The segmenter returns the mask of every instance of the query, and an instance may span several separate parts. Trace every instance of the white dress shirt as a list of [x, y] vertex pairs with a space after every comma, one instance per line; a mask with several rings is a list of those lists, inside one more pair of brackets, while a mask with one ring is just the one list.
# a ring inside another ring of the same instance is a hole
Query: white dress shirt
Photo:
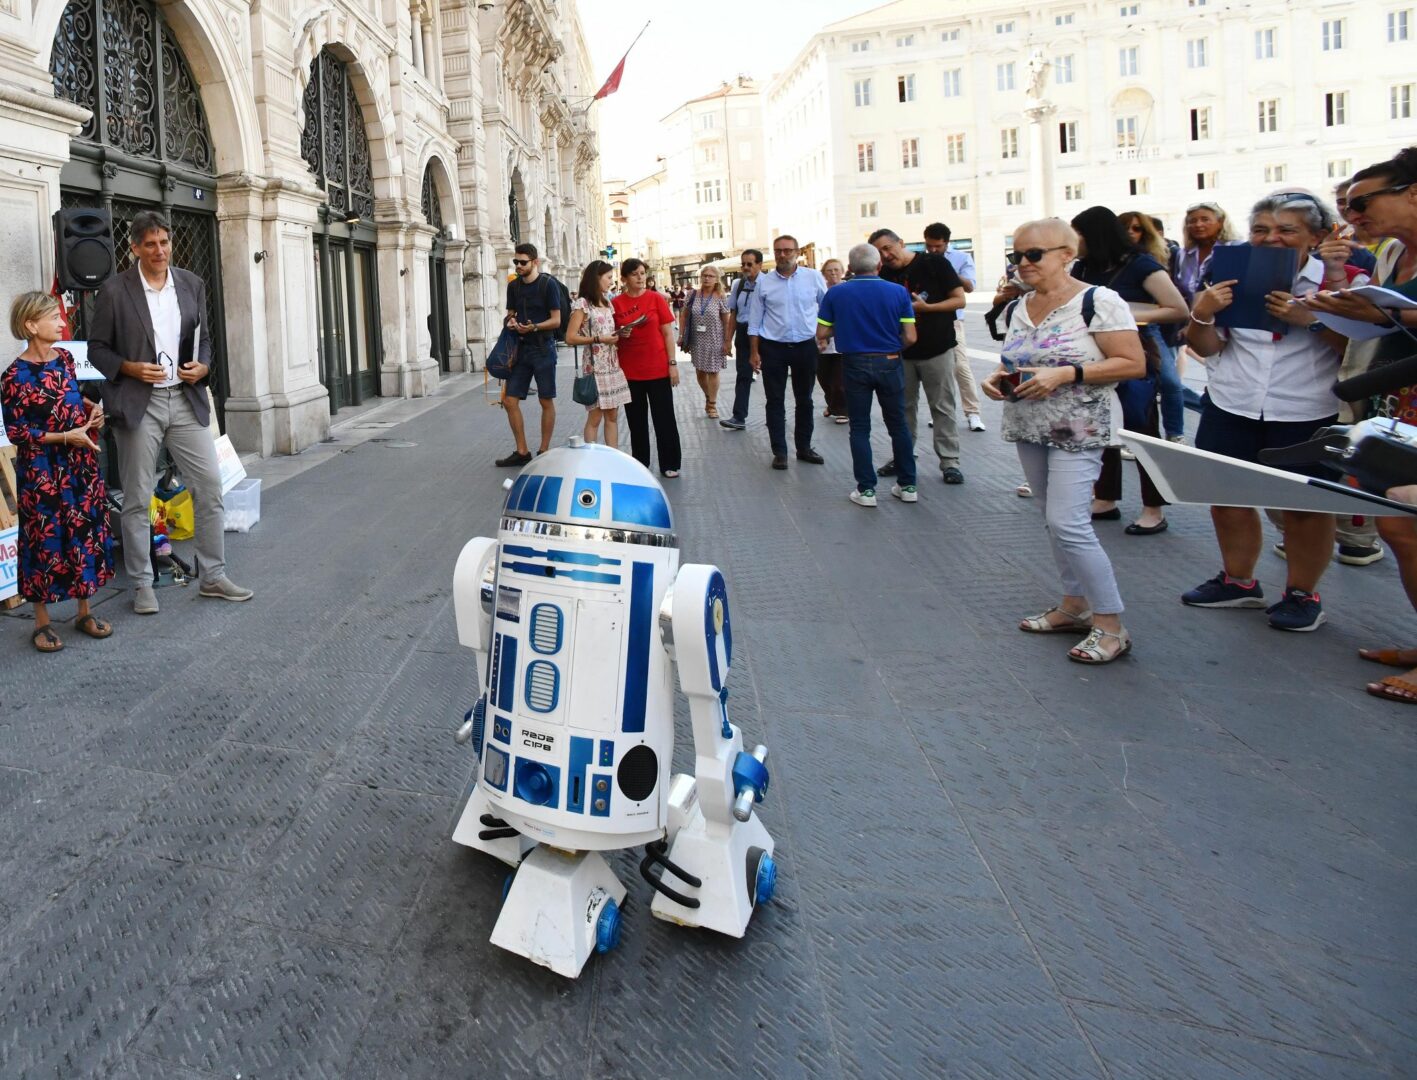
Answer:
[[[1254, 419], [1288, 422], [1317, 420], [1336, 414], [1340, 403], [1332, 392], [1342, 353], [1303, 326], [1291, 327], [1278, 341], [1270, 331], [1240, 328], [1216, 330], [1224, 343], [1216, 356], [1206, 360], [1208, 393], [1216, 405], [1227, 412]], [[1312, 255], [1300, 270], [1291, 293], [1297, 297], [1317, 292], [1323, 280], [1324, 264]]]
[[140, 272], [140, 277], [154, 330], [155, 344], [159, 356], [157, 362], [163, 365], [166, 377], [154, 386], [161, 388], [177, 386], [181, 381], [177, 376], [181, 327], [180, 307], [173, 275], [169, 269], [164, 285], [155, 289]]

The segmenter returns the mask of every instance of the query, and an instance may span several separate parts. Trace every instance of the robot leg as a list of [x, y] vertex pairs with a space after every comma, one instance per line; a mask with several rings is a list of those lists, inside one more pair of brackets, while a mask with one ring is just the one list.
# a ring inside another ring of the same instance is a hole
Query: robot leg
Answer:
[[517, 869], [490, 939], [491, 943], [572, 979], [578, 976], [592, 952], [607, 952], [619, 943], [620, 913], [626, 891], [599, 852], [568, 853], [538, 845]]

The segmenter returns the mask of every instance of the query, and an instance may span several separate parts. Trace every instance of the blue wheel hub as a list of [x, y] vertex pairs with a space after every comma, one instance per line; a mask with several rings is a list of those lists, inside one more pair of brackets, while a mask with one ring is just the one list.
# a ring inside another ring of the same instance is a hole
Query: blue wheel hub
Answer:
[[775, 861], [771, 855], [765, 853], [759, 862], [755, 882], [755, 895], [757, 904], [767, 903], [771, 901], [775, 892], [777, 877], [777, 867]]
[[608, 900], [601, 910], [596, 923], [596, 953], [606, 953], [617, 947], [620, 941], [621, 929], [621, 918], [617, 902], [613, 898]]

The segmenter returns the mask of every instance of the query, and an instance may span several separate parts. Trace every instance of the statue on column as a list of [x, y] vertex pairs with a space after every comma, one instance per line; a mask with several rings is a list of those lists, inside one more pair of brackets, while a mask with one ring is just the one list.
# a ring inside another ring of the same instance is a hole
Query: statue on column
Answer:
[[1028, 76], [1027, 78], [1026, 95], [1030, 105], [1041, 105], [1050, 66], [1041, 49], [1035, 48], [1030, 54], [1027, 67]]

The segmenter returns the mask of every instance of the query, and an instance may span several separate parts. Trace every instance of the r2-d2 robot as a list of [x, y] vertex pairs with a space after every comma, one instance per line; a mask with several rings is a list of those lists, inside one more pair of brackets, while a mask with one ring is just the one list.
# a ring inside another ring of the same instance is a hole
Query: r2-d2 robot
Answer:
[[[529, 463], [509, 487], [497, 540], [478, 537], [466, 543], [454, 572], [454, 599], [459, 641], [477, 654], [483, 690], [457, 736], [476, 756], [452, 838], [515, 867], [491, 941], [564, 975], [575, 978], [592, 952], [614, 948], [626, 891], [599, 852], [645, 845], [640, 872], [655, 890], [651, 912], [661, 919], [742, 937], [756, 904], [770, 899], [776, 881], [772, 839], [754, 811], [767, 790], [766, 747], [744, 752], [740, 730], [728, 720], [726, 681], [733, 651], [726, 582], [717, 567], [679, 564], [670, 508], [659, 483], [640, 463], [616, 450], [574, 439]], [[689, 703], [695, 754], [694, 775], [671, 775], [675, 713], [671, 667]]]

